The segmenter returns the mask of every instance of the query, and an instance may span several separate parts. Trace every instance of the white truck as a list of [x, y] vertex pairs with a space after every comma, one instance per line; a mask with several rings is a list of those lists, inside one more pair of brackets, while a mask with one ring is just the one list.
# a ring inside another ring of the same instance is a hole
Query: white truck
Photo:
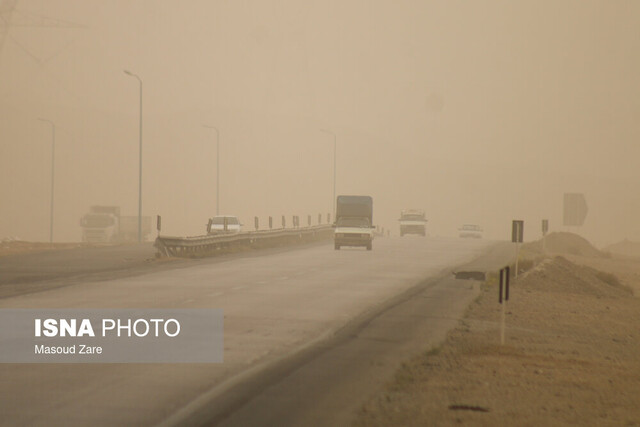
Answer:
[[426, 226], [427, 220], [425, 217], [425, 211], [416, 209], [408, 209], [402, 211], [399, 221], [400, 225], [400, 235], [401, 237], [407, 234], [416, 234], [426, 236]]
[[[93, 243], [107, 243], [132, 242], [138, 240], [138, 216], [121, 216], [119, 206], [97, 206], [91, 206], [89, 212], [83, 216], [80, 222], [82, 229], [82, 241]], [[142, 216], [142, 240], [146, 241], [147, 237], [151, 232], [151, 216]]]
[[374, 227], [372, 224], [372, 198], [369, 196], [348, 196], [342, 195], [337, 197], [335, 231], [334, 236], [335, 250], [339, 250], [343, 246], [353, 246], [366, 247], [367, 250], [372, 250], [372, 244], [374, 236]]

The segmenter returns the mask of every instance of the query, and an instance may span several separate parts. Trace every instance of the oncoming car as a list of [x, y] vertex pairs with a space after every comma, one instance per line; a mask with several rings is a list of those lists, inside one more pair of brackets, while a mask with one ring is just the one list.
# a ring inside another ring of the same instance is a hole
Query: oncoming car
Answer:
[[459, 230], [459, 237], [464, 238], [478, 238], [478, 239], [483, 237], [483, 229], [479, 225], [471, 224], [464, 224]]
[[207, 225], [207, 234], [234, 233], [240, 233], [242, 225], [239, 220], [238, 217], [229, 215], [219, 215], [210, 219]]

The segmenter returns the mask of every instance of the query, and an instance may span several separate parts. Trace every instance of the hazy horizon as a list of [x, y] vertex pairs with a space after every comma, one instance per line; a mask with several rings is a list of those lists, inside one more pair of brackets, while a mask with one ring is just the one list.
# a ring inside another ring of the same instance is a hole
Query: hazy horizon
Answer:
[[640, 201], [633, 189], [638, 179], [637, 157], [640, 152], [640, 3], [596, 1], [446, 1], [328, 1], [172, 2], [168, 1], [0, 0], [0, 16], [11, 20], [0, 24], [0, 238], [11, 236], [37, 241], [48, 241], [51, 162], [51, 127], [37, 118], [45, 118], [56, 123], [55, 215], [54, 241], [80, 241], [79, 219], [91, 205], [119, 205], [124, 215], [138, 215], [138, 81], [122, 71], [128, 69], [143, 79], [143, 215], [163, 215], [163, 235], [199, 235], [216, 209], [215, 132], [202, 124], [220, 129], [220, 213], [238, 215], [250, 230], [257, 215], [264, 225], [268, 217], [305, 216], [330, 213], [333, 200], [333, 137], [320, 129], [333, 131], [337, 141], [337, 194], [368, 194], [374, 198], [374, 223], [398, 233], [397, 219], [402, 208], [425, 209], [430, 235], [454, 235], [463, 222], [483, 225], [488, 238], [509, 239], [512, 219], [525, 220], [525, 241], [540, 238], [540, 219], [549, 218], [551, 231], [562, 231], [562, 194], [584, 192], [590, 211], [579, 233], [601, 246], [627, 238], [640, 240]]

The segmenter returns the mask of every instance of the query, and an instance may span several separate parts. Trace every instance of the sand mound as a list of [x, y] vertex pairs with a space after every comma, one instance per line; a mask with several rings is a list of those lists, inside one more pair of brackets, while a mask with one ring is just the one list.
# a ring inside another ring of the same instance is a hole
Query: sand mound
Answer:
[[[549, 253], [562, 254], [566, 254], [589, 257], [605, 257], [604, 253], [597, 249], [588, 241], [582, 237], [573, 233], [565, 232], [555, 232], [546, 236], [546, 251]], [[542, 240], [538, 241], [529, 243], [523, 245], [523, 249], [542, 254]]]
[[640, 242], [636, 242], [624, 239], [623, 241], [607, 246], [604, 250], [611, 253], [616, 254], [635, 257], [640, 257]]
[[517, 286], [527, 289], [534, 289], [540, 291], [568, 294], [592, 295], [598, 297], [619, 298], [632, 296], [632, 291], [620, 283], [616, 276], [589, 267], [576, 265], [561, 256], [557, 256], [551, 259], [547, 259], [525, 274], [518, 280]]

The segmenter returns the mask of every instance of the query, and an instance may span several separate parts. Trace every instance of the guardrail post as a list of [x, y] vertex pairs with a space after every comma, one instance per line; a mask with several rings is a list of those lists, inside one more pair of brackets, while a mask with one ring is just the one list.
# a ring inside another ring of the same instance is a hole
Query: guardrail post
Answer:
[[224, 217], [223, 221], [224, 231], [228, 231], [228, 218], [226, 217]]
[[308, 215], [308, 225], [310, 228], [311, 224], [311, 215]]
[[329, 214], [331, 213], [327, 214], [327, 223], [330, 224], [331, 224], [331, 214]]
[[282, 227], [283, 229], [286, 228], [286, 220], [284, 215], [282, 215]]
[[259, 228], [259, 219], [256, 215], [256, 217], [254, 217], [255, 229], [258, 230]]
[[269, 216], [269, 229], [272, 229], [273, 227], [273, 220], [272, 216]]
[[322, 213], [318, 214], [318, 225], [321, 225], [322, 223], [322, 214], [320, 214]]

